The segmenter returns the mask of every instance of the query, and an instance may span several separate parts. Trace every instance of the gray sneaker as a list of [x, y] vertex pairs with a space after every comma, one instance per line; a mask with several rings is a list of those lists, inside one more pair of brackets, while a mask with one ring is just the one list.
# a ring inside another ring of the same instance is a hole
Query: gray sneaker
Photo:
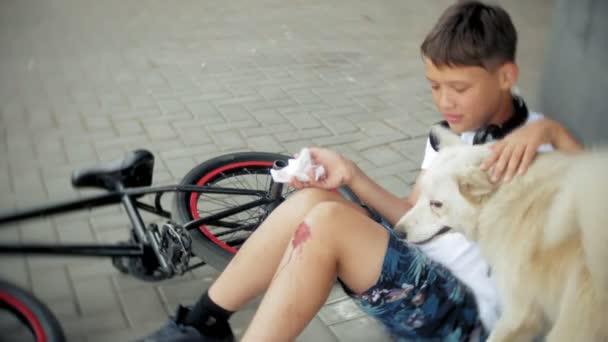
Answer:
[[183, 324], [184, 319], [190, 310], [189, 308], [180, 305], [177, 309], [175, 316], [170, 318], [168, 322], [163, 327], [149, 335], [141, 339], [137, 340], [137, 342], [231, 342], [235, 341], [232, 331], [230, 329], [228, 336], [222, 337], [206, 336], [202, 334], [197, 329], [192, 326]]

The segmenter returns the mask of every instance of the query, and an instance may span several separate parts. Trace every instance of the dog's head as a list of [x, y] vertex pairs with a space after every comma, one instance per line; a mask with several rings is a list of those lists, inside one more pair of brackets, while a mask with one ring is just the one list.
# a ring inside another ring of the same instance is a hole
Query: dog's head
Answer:
[[463, 233], [471, 239], [476, 239], [477, 220], [482, 207], [495, 190], [496, 186], [491, 182], [488, 173], [480, 170], [480, 164], [490, 152], [488, 145], [479, 145], [475, 146], [465, 145], [457, 136], [446, 129], [440, 127], [434, 129], [433, 133], [441, 148], [438, 155], [430, 167], [421, 178], [420, 194], [416, 204], [409, 212], [400, 219], [395, 228], [398, 232], [405, 233], [409, 241], [416, 243], [422, 243], [431, 239], [436, 235], [448, 229], [452, 229]]
[[453, 146], [459, 146], [464, 144], [459, 135], [450, 130], [445, 122], [441, 122], [433, 125], [430, 130], [429, 137], [431, 143], [436, 150], [440, 150], [441, 148]]

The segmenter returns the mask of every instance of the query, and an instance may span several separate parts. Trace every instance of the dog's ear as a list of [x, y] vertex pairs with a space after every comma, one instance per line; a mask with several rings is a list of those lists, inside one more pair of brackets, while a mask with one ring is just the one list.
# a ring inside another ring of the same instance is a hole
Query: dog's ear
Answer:
[[457, 134], [451, 131], [446, 121], [441, 122], [437, 123], [432, 126], [429, 134], [429, 138], [432, 146], [435, 151], [439, 151], [440, 148], [451, 146], [463, 145], [464, 143]]
[[475, 205], [481, 205], [496, 189], [497, 185], [491, 181], [488, 173], [480, 170], [478, 167], [470, 167], [470, 168], [456, 176], [456, 180], [458, 185], [459, 191], [465, 199]]

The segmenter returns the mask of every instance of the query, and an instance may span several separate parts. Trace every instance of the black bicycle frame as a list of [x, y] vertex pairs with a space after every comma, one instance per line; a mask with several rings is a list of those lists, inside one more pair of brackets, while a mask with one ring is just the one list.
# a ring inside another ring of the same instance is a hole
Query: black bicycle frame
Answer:
[[[149, 241], [145, 233], [145, 225], [139, 213], [139, 209], [170, 219], [172, 215], [161, 207], [161, 197], [166, 192], [191, 192], [257, 196], [261, 198], [190, 222], [185, 225], [184, 229], [192, 229], [201, 225], [212, 223], [222, 225], [221, 219], [260, 205], [272, 205], [281, 198], [277, 194], [276, 188], [281, 188], [281, 184], [273, 182], [270, 191], [187, 185], [173, 185], [153, 187], [129, 188], [90, 197], [26, 210], [6, 215], [0, 217], [0, 224], [4, 224], [42, 216], [51, 215], [84, 209], [122, 203], [131, 222], [137, 243], [119, 244], [94, 244], [90, 245], [80, 244], [75, 245], [59, 244], [0, 244], [0, 254], [12, 254], [16, 253], [31, 254], [106, 256], [142, 256], [144, 252], [144, 245], [150, 245], [156, 252], [160, 246], [155, 246], [155, 241]], [[154, 206], [138, 201], [137, 198], [152, 193], [156, 194]], [[226, 221], [225, 226], [231, 227]]]

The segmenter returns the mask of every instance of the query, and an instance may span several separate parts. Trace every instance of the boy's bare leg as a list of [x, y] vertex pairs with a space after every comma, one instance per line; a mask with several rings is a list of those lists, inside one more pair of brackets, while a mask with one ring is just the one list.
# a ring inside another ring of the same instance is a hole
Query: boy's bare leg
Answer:
[[365, 215], [341, 203], [324, 202], [314, 207], [300, 224], [294, 234], [267, 292], [242, 341], [291, 341], [304, 329], [325, 301], [337, 275], [354, 291], [358, 293], [365, 291], [376, 283], [380, 273], [388, 241], [388, 232]]
[[290, 239], [297, 227], [313, 207], [320, 203], [329, 201], [342, 203], [364, 214], [364, 209], [346, 200], [337, 193], [318, 189], [303, 189], [293, 194], [270, 214], [267, 218], [249, 238], [223, 272], [209, 289], [209, 296], [216, 303], [225, 309], [232, 311], [236, 311], [249, 300], [260, 294], [267, 289], [283, 255]]

